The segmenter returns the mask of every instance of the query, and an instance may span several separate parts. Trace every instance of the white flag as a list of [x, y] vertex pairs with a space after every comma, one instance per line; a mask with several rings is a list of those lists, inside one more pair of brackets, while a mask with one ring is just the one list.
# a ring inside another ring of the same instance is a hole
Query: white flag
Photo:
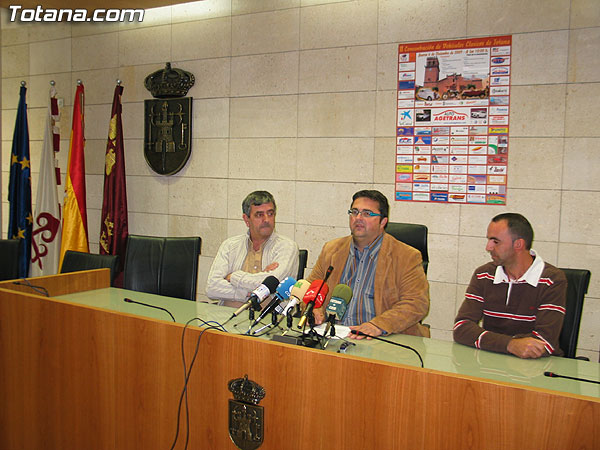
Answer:
[[54, 154], [58, 149], [59, 138], [57, 125], [58, 121], [58, 108], [55, 87], [50, 88], [50, 101], [46, 123], [43, 146], [41, 156], [32, 238], [31, 276], [52, 275], [58, 273], [61, 236], [61, 222], [60, 205], [58, 201], [57, 187], [59, 182], [59, 175], [57, 174]]

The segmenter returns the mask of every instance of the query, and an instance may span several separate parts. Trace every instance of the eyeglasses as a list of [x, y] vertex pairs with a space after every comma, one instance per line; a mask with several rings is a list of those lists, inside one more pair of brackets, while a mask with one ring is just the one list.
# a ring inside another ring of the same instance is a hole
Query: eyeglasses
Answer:
[[364, 218], [367, 217], [382, 217], [382, 214], [378, 213], [375, 213], [367, 209], [363, 210], [359, 210], [355, 208], [348, 210], [348, 214], [353, 217], [356, 217], [360, 215]]

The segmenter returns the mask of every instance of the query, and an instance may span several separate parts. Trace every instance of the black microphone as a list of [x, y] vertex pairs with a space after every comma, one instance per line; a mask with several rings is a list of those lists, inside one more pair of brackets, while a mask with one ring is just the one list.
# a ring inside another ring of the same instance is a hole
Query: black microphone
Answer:
[[274, 292], [279, 284], [279, 280], [273, 276], [267, 276], [263, 281], [252, 293], [248, 300], [240, 307], [236, 310], [228, 320], [230, 320], [238, 315], [245, 310], [252, 306], [256, 303], [259, 304], [266, 298]]
[[124, 301], [128, 303], [132, 303], [141, 305], [157, 309], [164, 311], [169, 314], [172, 319], [173, 322], [177, 322], [176, 321], [173, 315], [166, 309], [162, 307], [149, 304], [133, 300], [128, 298], [124, 298]]
[[258, 318], [251, 324], [250, 329], [257, 325], [260, 321], [270, 313], [274, 311], [281, 301], [289, 298], [291, 289], [296, 282], [296, 280], [292, 277], [286, 277], [278, 286], [272, 300], [261, 312]]
[[409, 346], [395, 342], [376, 336], [369, 335], [360, 331], [352, 329], [351, 331], [350, 329], [351, 334], [362, 336], [370, 337], [370, 338], [384, 342], [398, 346], [408, 349], [414, 352], [418, 357], [420, 361], [422, 369], [423, 367], [424, 369], [424, 364], [421, 355], [413, 348]]
[[558, 374], [553, 372], [546, 371], [545, 373], [544, 371], [544, 376], [558, 378], [562, 378], [569, 379], [577, 381], [581, 381], [591, 383], [600, 384], [600, 381], [598, 381], [586, 379], [561, 375]]

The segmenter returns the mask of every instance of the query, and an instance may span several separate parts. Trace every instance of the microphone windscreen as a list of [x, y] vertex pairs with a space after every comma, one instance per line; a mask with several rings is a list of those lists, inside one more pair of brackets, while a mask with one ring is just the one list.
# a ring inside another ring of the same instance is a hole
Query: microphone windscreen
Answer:
[[319, 308], [322, 306], [323, 302], [326, 297], [328, 293], [329, 289], [328, 285], [322, 280], [314, 280], [311, 284], [307, 291], [302, 300], [306, 305], [314, 300], [314, 307]]
[[310, 286], [310, 283], [306, 280], [302, 279], [297, 281], [291, 290], [291, 297], [293, 297], [299, 300], [299, 301], [303, 299], [306, 293], [306, 292]]
[[264, 280], [262, 284], [266, 286], [269, 290], [271, 294], [273, 294], [279, 284], [279, 280], [274, 276], [269, 276], [264, 279]]
[[338, 284], [334, 289], [326, 309], [329, 314], [334, 314], [338, 320], [343, 319], [347, 309], [347, 305], [352, 298], [352, 289], [348, 286], [344, 284]]
[[333, 297], [343, 300], [345, 303], [349, 303], [352, 298], [353, 292], [351, 288], [348, 285], [344, 284], [339, 284], [334, 287], [332, 294], [332, 298]]
[[286, 277], [279, 285], [276, 290], [276, 296], [281, 300], [287, 300], [290, 296], [292, 287], [296, 284], [296, 280], [292, 277]]

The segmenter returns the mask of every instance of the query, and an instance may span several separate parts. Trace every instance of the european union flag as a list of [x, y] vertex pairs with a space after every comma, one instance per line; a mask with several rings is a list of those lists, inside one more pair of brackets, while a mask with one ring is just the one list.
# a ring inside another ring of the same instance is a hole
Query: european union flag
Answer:
[[20, 97], [13, 139], [11, 158], [9, 188], [9, 221], [8, 238], [20, 240], [18, 277], [27, 277], [29, 272], [31, 253], [31, 240], [33, 219], [32, 212], [31, 189], [31, 173], [26, 98], [26, 88], [23, 84], [20, 89]]

